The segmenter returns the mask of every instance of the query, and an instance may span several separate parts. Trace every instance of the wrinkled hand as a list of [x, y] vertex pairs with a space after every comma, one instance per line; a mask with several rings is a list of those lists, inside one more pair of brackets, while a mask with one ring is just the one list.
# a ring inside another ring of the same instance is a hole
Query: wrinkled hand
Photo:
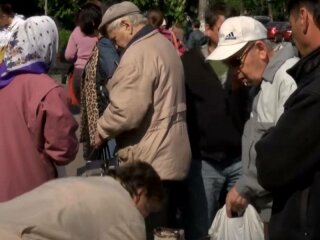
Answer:
[[228, 193], [226, 199], [226, 207], [227, 215], [229, 218], [232, 217], [232, 212], [239, 212], [245, 209], [247, 206], [249, 202], [246, 198], [242, 197], [236, 189], [234, 186]]
[[95, 137], [95, 141], [94, 146], [96, 149], [100, 147], [104, 141], [104, 140], [98, 132], [96, 132]]

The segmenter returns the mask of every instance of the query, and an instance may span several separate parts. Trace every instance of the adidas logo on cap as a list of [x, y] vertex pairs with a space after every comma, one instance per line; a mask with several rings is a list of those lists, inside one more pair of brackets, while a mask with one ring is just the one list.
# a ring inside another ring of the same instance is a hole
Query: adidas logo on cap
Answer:
[[233, 32], [230, 32], [230, 33], [226, 35], [225, 40], [233, 40], [237, 39], [236, 36], [235, 37]]

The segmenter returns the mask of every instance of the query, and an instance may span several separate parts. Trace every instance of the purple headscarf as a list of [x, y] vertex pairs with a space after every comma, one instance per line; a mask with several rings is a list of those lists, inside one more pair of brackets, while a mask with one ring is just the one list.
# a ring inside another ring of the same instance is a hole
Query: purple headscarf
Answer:
[[16, 75], [23, 73], [47, 73], [49, 69], [53, 64], [55, 59], [58, 45], [58, 33], [56, 25], [50, 17], [46, 16], [29, 17], [24, 23], [20, 24], [18, 28], [13, 32], [7, 46], [4, 51], [3, 61], [0, 65], [0, 88], [7, 86], [12, 81]]

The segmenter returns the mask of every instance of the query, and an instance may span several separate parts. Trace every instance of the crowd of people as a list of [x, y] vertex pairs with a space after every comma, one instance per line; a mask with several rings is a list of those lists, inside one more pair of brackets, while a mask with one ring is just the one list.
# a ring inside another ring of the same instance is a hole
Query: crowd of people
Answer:
[[[124, 1], [107, 4], [97, 0], [89, 0], [76, 14], [76, 26], [70, 36], [64, 56], [73, 66], [68, 92], [48, 74], [56, 59], [58, 41], [58, 29], [52, 18], [47, 16], [36, 16], [25, 18], [16, 14], [10, 4], [0, 4], [0, 101], [2, 116], [0, 150], [1, 154], [0, 183], [0, 239], [130, 239], [141, 240], [154, 238], [154, 230], [163, 227], [169, 229], [183, 229], [186, 240], [210, 239], [208, 231], [218, 211], [225, 205], [225, 214], [230, 218], [242, 216], [249, 204], [258, 212], [265, 240], [320, 239], [319, 223], [320, 173], [320, 129], [317, 125], [320, 99], [320, 85], [317, 81], [320, 74], [320, 0], [289, 0], [287, 6], [288, 17], [293, 33], [293, 41], [276, 43], [269, 40], [265, 26], [251, 16], [236, 16], [235, 10], [225, 4], [214, 4], [205, 11], [203, 32], [197, 19], [192, 23], [193, 30], [186, 41], [180, 24], [174, 23], [171, 28], [166, 26], [165, 13], [155, 8], [144, 13], [132, 2]], [[104, 164], [105, 170], [100, 177], [71, 177], [58, 179], [57, 166], [69, 164], [75, 157], [80, 144], [84, 144], [83, 159], [94, 166]], [[76, 137], [78, 124], [69, 109], [75, 104], [81, 109], [80, 140]], [[111, 159], [116, 159], [116, 165], [110, 168]]]

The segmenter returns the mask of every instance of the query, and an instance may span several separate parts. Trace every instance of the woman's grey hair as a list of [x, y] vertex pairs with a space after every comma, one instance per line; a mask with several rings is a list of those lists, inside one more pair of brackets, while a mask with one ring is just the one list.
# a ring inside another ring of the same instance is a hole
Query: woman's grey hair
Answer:
[[108, 32], [113, 30], [118, 27], [119, 27], [122, 20], [126, 20], [128, 21], [134, 26], [142, 24], [147, 24], [147, 18], [141, 14], [139, 13], [135, 13], [137, 14], [133, 14], [125, 16], [115, 20], [108, 25], [107, 30]]

